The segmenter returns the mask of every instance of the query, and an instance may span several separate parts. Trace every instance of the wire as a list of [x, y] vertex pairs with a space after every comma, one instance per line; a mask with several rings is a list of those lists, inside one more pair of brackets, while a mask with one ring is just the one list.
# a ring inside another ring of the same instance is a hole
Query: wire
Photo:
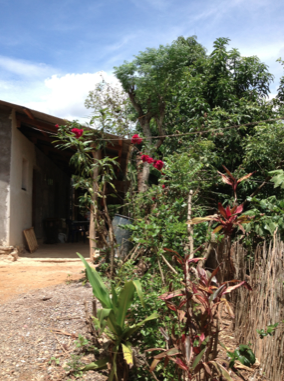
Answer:
[[[179, 137], [189, 135], [195, 135], [208, 133], [213, 132], [215, 132], [219, 130], [225, 130], [233, 128], [238, 128], [246, 126], [251, 126], [256, 125], [262, 123], [271, 122], [279, 120], [284, 120], [284, 117], [279, 117], [279, 118], [263, 120], [260, 121], [247, 123], [239, 125], [233, 125], [228, 127], [212, 129], [211, 130], [199, 131], [184, 133], [174, 134], [170, 135], [166, 135], [147, 137], [138, 137], [143, 140], [152, 139], [157, 139], [169, 137]], [[101, 138], [95, 139], [97, 140], [104, 140], [109, 141], [116, 140], [114, 141], [120, 140], [131, 141], [131, 138], [128, 139], [124, 138], [107, 139]]]
[[[227, 127], [212, 129], [211, 130], [197, 131], [167, 135], [156, 136], [148, 137], [138, 137], [143, 140], [158, 139], [170, 137], [178, 137], [192, 135], [200, 135], [213, 132], [226, 130], [234, 128], [238, 128], [248, 126], [252, 126], [257, 125], [263, 123], [272, 122], [280, 120], [284, 120], [284, 116], [279, 118], [262, 120], [256, 122], [252, 122], [238, 125], [234, 125]], [[95, 140], [102, 141], [120, 141], [122, 140], [127, 141], [131, 141], [131, 138], [125, 138], [120, 137], [116, 138], [98, 138]], [[42, 132], [43, 130], [30, 126], [29, 127], [31, 128], [38, 131]], [[44, 130], [44, 133], [53, 134], [56, 132], [52, 132]]]

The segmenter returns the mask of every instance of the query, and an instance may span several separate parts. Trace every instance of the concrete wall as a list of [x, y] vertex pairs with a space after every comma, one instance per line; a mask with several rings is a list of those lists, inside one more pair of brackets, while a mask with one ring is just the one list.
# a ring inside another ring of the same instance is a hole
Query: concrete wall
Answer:
[[[15, 246], [21, 246], [26, 244], [23, 235], [23, 230], [33, 226], [39, 243], [44, 242], [45, 238], [43, 222], [46, 218], [67, 218], [68, 216], [70, 178], [52, 161], [18, 130], [14, 114], [12, 112], [12, 152], [11, 167], [10, 190], [10, 235], [9, 244]], [[27, 164], [27, 169], [26, 190], [22, 189], [23, 158]]]
[[[15, 246], [20, 246], [24, 244], [23, 230], [32, 227], [32, 185], [33, 169], [36, 165], [35, 145], [31, 142], [17, 129], [14, 110], [12, 113], [12, 141], [11, 164], [10, 189], [10, 231], [9, 244]], [[22, 190], [22, 179], [23, 159], [25, 159], [27, 163], [26, 184], [26, 190]]]
[[0, 246], [9, 244], [9, 190], [10, 172], [11, 152], [11, 128], [10, 109], [0, 107]]

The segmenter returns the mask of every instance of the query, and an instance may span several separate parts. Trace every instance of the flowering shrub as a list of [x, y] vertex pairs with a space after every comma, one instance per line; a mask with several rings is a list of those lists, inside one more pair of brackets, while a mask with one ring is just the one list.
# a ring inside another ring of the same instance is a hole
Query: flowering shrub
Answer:
[[134, 134], [131, 139], [131, 143], [134, 144], [141, 144], [143, 139], [141, 137], [140, 138], [138, 134]]
[[162, 169], [164, 165], [164, 164], [162, 160], [154, 160], [153, 164], [154, 168], [155, 168], [160, 171]]
[[153, 165], [153, 167], [160, 171], [164, 166], [164, 162], [161, 160], [155, 160], [148, 155], [146, 154], [142, 154], [141, 157], [142, 162], [146, 162]]
[[141, 160], [144, 162], [146, 162], [150, 164], [152, 164], [154, 161], [155, 160], [148, 155], [144, 154], [141, 155]]
[[83, 129], [82, 129], [75, 128], [71, 129], [71, 133], [72, 131], [76, 136], [77, 140], [78, 139], [82, 136], [83, 132]]

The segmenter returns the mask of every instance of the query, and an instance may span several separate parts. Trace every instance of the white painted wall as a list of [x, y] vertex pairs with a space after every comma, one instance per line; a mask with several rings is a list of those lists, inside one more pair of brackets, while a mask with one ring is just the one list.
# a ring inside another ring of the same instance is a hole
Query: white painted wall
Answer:
[[[36, 165], [35, 149], [34, 144], [27, 139], [17, 128], [16, 123], [16, 119], [14, 109], [12, 115], [12, 143], [11, 162], [10, 185], [10, 218], [9, 245], [18, 246], [22, 246], [24, 243], [23, 230], [32, 227], [32, 183], [33, 169]], [[28, 165], [27, 172], [27, 189], [22, 191], [22, 167], [23, 157], [27, 160]]]
[[0, 180], [0, 204], [1, 214], [0, 212], [2, 222], [0, 228], [0, 246], [5, 246], [9, 245], [9, 185], [7, 182], [3, 181]]
[[9, 194], [10, 169], [11, 153], [11, 125], [10, 112], [9, 108], [1, 107], [0, 110], [0, 176], [0, 246], [7, 246], [9, 243], [9, 226], [10, 228], [9, 219], [9, 205], [10, 207]]

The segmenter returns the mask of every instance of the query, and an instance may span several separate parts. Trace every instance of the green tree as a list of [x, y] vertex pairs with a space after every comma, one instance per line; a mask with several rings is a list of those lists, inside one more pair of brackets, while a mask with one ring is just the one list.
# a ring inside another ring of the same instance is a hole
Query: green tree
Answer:
[[[163, 137], [159, 139], [153, 148], [152, 143], [152, 139], [153, 135], [163, 136], [165, 134], [163, 124], [166, 113], [167, 103], [170, 100], [171, 88], [179, 82], [187, 68], [195, 62], [199, 57], [205, 57], [205, 49], [197, 42], [196, 37], [190, 37], [186, 39], [180, 37], [170, 45], [165, 46], [161, 45], [158, 49], [148, 48], [143, 52], [139, 53], [132, 62], [126, 62], [122, 65], [115, 68], [115, 73], [127, 93], [132, 104], [136, 112], [138, 120], [144, 135], [147, 139], [148, 145], [144, 148], [148, 154], [154, 149], [158, 149], [164, 141]], [[142, 187], [140, 191], [146, 189], [145, 183], [147, 182], [149, 175], [149, 164], [144, 162], [142, 180]]]
[[[269, 92], [269, 86], [273, 78], [269, 72], [267, 66], [256, 57], [242, 57], [237, 49], [226, 50], [230, 39], [220, 38], [214, 42], [214, 48], [211, 54], [197, 60], [184, 74], [177, 86], [172, 87], [172, 99], [168, 104], [165, 120], [166, 130], [168, 134], [175, 132], [185, 133], [192, 132], [192, 135], [168, 140], [170, 152], [175, 149], [186, 140], [194, 141], [196, 136], [198, 141], [203, 136], [213, 141], [222, 161], [216, 165], [226, 164], [226, 166], [237, 165], [240, 161], [240, 153], [239, 146], [248, 129], [229, 129], [222, 131], [211, 131], [228, 127], [270, 118], [275, 115], [272, 104], [265, 100]], [[202, 135], [195, 135], [198, 131]], [[206, 131], [212, 132], [206, 135]]]
[[128, 136], [133, 128], [133, 124], [130, 113], [131, 112], [129, 99], [127, 93], [118, 85], [111, 84], [102, 79], [102, 81], [96, 85], [94, 90], [90, 91], [85, 101], [85, 107], [92, 110], [93, 115], [89, 123], [96, 128], [108, 133], [112, 133], [123, 137]]

